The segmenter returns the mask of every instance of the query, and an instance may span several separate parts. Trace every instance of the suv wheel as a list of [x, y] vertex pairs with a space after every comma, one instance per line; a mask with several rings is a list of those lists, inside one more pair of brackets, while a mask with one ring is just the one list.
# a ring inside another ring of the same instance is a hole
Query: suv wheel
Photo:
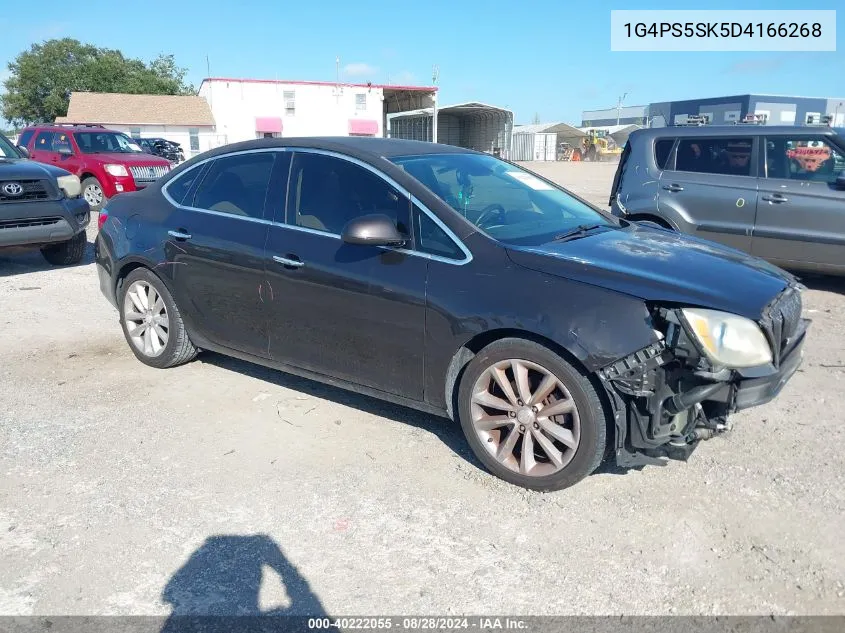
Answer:
[[41, 251], [43, 256], [49, 264], [60, 266], [65, 266], [77, 264], [83, 259], [87, 245], [87, 236], [84, 230], [67, 241], [42, 247]]
[[167, 288], [157, 276], [146, 268], [138, 268], [130, 273], [124, 281], [119, 294], [120, 318], [125, 337], [136, 357], [145, 364], [157, 368], [168, 368], [188, 362], [197, 355], [197, 350], [189, 338], [179, 310]]
[[98, 180], [94, 177], [87, 177], [82, 182], [82, 186], [83, 196], [88, 203], [92, 212], [99, 212], [103, 207], [107, 199]]
[[607, 422], [603, 406], [590, 380], [564, 359], [547, 348], [530, 341], [511, 338], [498, 341], [483, 349], [470, 361], [461, 380], [458, 405], [461, 426], [473, 452], [493, 474], [513, 484], [540, 491], [558, 490], [574, 485], [595, 470], [603, 458], [606, 444]]

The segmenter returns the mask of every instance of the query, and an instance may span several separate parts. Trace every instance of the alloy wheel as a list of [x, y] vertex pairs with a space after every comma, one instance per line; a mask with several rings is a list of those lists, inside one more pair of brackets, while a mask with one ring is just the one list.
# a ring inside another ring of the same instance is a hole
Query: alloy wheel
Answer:
[[124, 297], [124, 321], [129, 338], [138, 351], [144, 355], [151, 358], [159, 356], [164, 350], [169, 339], [170, 325], [166, 307], [163, 299], [152, 285], [145, 281], [139, 280], [131, 284]]
[[569, 390], [552, 372], [536, 363], [524, 360], [508, 359], [493, 364], [483, 372], [474, 385], [471, 398], [472, 426], [487, 451], [503, 466], [520, 474], [533, 477], [543, 477], [559, 472], [572, 460], [579, 446], [581, 425], [577, 406]]

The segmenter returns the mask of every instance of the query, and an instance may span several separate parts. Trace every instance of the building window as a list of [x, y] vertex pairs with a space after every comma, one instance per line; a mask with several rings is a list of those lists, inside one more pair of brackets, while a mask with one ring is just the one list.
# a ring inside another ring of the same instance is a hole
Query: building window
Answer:
[[356, 111], [360, 112], [361, 111], [365, 111], [367, 107], [367, 97], [366, 93], [360, 93], [355, 95], [356, 97]]
[[286, 116], [295, 116], [295, 91], [284, 91], [283, 94], [285, 113]]
[[190, 151], [194, 152], [198, 152], [200, 150], [199, 137], [199, 132], [198, 128], [189, 128], [190, 144]]
[[821, 115], [817, 112], [813, 113], [806, 113], [806, 125], [815, 125], [820, 123], [820, 119]]
[[130, 136], [133, 138], [140, 138], [141, 134], [141, 129], [138, 127], [134, 127], [130, 128]]
[[676, 160], [676, 171], [744, 176], [751, 176], [751, 152], [753, 145], [753, 139], [749, 137], [727, 138], [722, 139], [702, 137], [702, 138], [683, 138], [678, 145]]

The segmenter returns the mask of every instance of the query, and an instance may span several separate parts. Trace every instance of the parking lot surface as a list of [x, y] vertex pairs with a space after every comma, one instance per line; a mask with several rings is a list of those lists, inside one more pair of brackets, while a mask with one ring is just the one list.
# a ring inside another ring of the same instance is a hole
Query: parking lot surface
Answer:
[[[731, 433], [701, 444], [688, 462], [624, 472], [608, 466], [571, 489], [545, 495], [513, 487], [487, 474], [471, 456], [457, 424], [213, 354], [176, 369], [156, 370], [137, 362], [124, 340], [115, 311], [100, 294], [90, 246], [84, 265], [51, 270], [37, 253], [0, 256], [0, 614], [87, 614], [254, 613], [260, 611], [340, 615], [349, 614], [838, 614], [845, 613], [845, 495], [843, 387], [845, 383], [845, 281], [827, 278], [806, 279], [805, 313], [813, 319], [803, 367], [775, 402], [737, 415]], [[615, 165], [558, 163], [532, 167], [604, 206]]]

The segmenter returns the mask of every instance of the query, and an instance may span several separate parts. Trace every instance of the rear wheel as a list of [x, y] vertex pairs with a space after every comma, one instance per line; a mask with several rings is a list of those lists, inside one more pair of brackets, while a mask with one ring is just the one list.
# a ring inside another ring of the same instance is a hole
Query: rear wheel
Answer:
[[90, 176], [82, 181], [83, 198], [87, 201], [92, 212], [99, 212], [108, 200], [106, 197], [100, 184], [96, 177]]
[[77, 264], [83, 259], [87, 245], [87, 236], [84, 230], [67, 241], [42, 247], [41, 251], [43, 256], [49, 264], [59, 266], [65, 266]]
[[459, 414], [461, 426], [473, 452], [489, 471], [504, 480], [519, 486], [542, 491], [558, 490], [574, 485], [595, 470], [602, 460], [606, 445], [607, 423], [603, 407], [593, 385], [586, 376], [561, 357], [542, 345], [526, 340], [511, 338], [498, 341], [483, 349], [470, 361], [462, 378], [459, 393]]
[[140, 268], [131, 272], [126, 278], [122, 286], [118, 303], [121, 323], [127, 342], [137, 358], [147, 365], [158, 368], [168, 368], [188, 362], [197, 355], [197, 350], [189, 338], [180, 312], [167, 288], [161, 280], [148, 269]]

